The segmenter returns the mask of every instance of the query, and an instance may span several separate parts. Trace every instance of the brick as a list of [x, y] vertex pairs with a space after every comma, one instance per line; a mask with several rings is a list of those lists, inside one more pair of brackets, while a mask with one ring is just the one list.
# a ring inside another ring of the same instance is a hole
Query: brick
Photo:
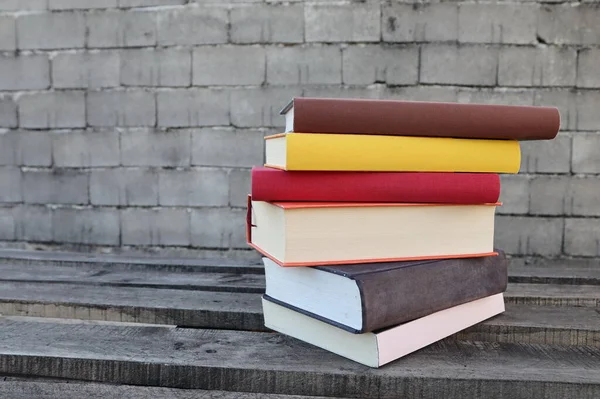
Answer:
[[191, 54], [189, 50], [181, 49], [161, 49], [157, 50], [151, 49], [149, 50], [126, 50], [121, 53], [121, 66], [120, 70], [121, 78], [121, 83], [126, 86], [189, 86], [191, 83]]
[[92, 170], [90, 176], [90, 201], [92, 205], [132, 206], [154, 206], [158, 204], [158, 176], [153, 170], [114, 168], [116, 169]]
[[172, 171], [164, 170], [159, 173], [159, 204], [165, 206], [228, 206], [228, 179], [227, 172], [221, 169], [211, 168], [202, 168], [193, 170], [179, 171]]
[[570, 214], [571, 205], [570, 202], [570, 195], [568, 191], [571, 184], [572, 177], [568, 176], [535, 176], [531, 182], [531, 198], [530, 210], [532, 214], [539, 215], [557, 215]]
[[488, 88], [460, 88], [458, 91], [457, 101], [461, 103], [477, 103], [503, 105], [533, 106], [535, 92], [532, 90], [512, 89], [508, 90], [504, 88], [496, 88], [492, 89]]
[[236, 6], [231, 9], [230, 18], [231, 31], [230, 32], [232, 43], [301, 43], [304, 39], [304, 6], [301, 4], [290, 4], [286, 5], [280, 4], [275, 5], [265, 4], [247, 4], [249, 5]]
[[548, 47], [543, 48], [527, 47], [505, 47], [500, 50], [498, 74], [498, 84], [504, 86], [574, 86], [576, 78], [577, 60], [576, 50], [572, 48]]
[[0, 240], [5, 241], [12, 241], [16, 239], [16, 219], [14, 215], [16, 208], [8, 207], [0, 207]]
[[119, 211], [114, 209], [78, 209], [60, 208], [54, 210], [52, 215], [53, 237], [53, 241], [57, 242], [83, 244], [110, 245], [118, 245], [120, 234]]
[[539, 39], [545, 43], [566, 44], [573, 44], [594, 45], [600, 42], [600, 31], [597, 26], [600, 26], [600, 8], [595, 4], [581, 4], [577, 5], [565, 4], [559, 4], [557, 5], [546, 5], [541, 8], [537, 22], [537, 31]]
[[559, 109], [560, 117], [560, 126], [562, 130], [577, 130], [579, 116], [578, 115], [579, 111], [577, 105], [576, 93], [571, 90], [561, 89], [548, 90], [542, 89], [536, 90], [534, 101], [534, 105], [555, 107]]
[[5, 132], [0, 134], [0, 165], [5, 166], [12, 166], [17, 165], [17, 161], [18, 143], [18, 136], [13, 132]]
[[19, 208], [17, 213], [18, 217], [16, 223], [16, 231], [17, 239], [22, 241], [37, 242], [50, 242], [53, 240], [52, 229], [52, 212], [50, 208], [43, 206], [24, 205]]
[[380, 40], [381, 30], [379, 2], [373, 1], [367, 1], [360, 4], [355, 3], [351, 4], [313, 4], [309, 3], [305, 5], [305, 37], [307, 42], [376, 42]]
[[520, 143], [521, 149], [521, 172], [527, 173], [569, 173], [571, 168], [571, 137], [563, 133], [559, 133], [555, 139], [551, 140], [529, 141], [524, 141]]
[[154, 93], [138, 90], [132, 91], [113, 91], [91, 92], [87, 93], [87, 121], [90, 126], [123, 126], [127, 127], [144, 126], [154, 126], [156, 122], [156, 103]]
[[16, 48], [16, 25], [15, 18], [10, 16], [0, 16], [0, 51], [14, 51]]
[[258, 165], [263, 163], [264, 133], [260, 131], [247, 130], [237, 131], [218, 129], [204, 129], [192, 132], [192, 165], [203, 166], [244, 167], [249, 167]]
[[226, 43], [228, 40], [228, 10], [221, 7], [206, 7], [192, 8], [189, 7], [158, 13], [158, 45], [184, 45], [215, 44]]
[[47, 9], [47, 0], [2, 0], [0, 3], [0, 11], [36, 11], [43, 10]]
[[127, 209], [122, 211], [121, 215], [122, 231], [122, 245], [151, 245], [155, 246], [160, 245], [190, 246], [190, 215], [186, 209], [158, 209], [154, 210], [140, 209]]
[[419, 86], [385, 88], [382, 92], [381, 99], [392, 99], [418, 101], [432, 101], [453, 102], [457, 102], [457, 89], [453, 87], [443, 87], [425, 86], [421, 85]]
[[213, 47], [203, 46], [195, 49], [193, 53], [193, 84], [201, 86], [218, 85], [259, 85], [263, 84], [265, 79], [266, 59], [265, 49], [261, 47], [238, 46], [226, 47]]
[[240, 207], [242, 208], [247, 206], [247, 197], [251, 192], [251, 169], [233, 169], [229, 175], [229, 205], [235, 207]]
[[559, 255], [562, 251], [563, 219], [557, 218], [523, 217], [525, 216], [505, 216], [501, 215], [496, 217], [495, 240], [495, 247], [505, 250], [508, 253], [514, 255], [528, 255], [551, 256]]
[[529, 211], [530, 189], [530, 180], [529, 176], [523, 175], [501, 175], [501, 192], [500, 201], [503, 205], [497, 208], [497, 214], [527, 214]]
[[504, 43], [525, 44], [536, 43], [536, 23], [539, 6], [534, 3], [530, 4], [516, 3], [463, 3], [459, 5], [458, 18], [458, 40], [462, 43]]
[[154, 46], [157, 42], [156, 19], [156, 13], [151, 11], [104, 11], [100, 12], [87, 14], [87, 31], [88, 29], [87, 45], [92, 48]]
[[47, 167], [52, 165], [52, 142], [51, 137], [48, 132], [30, 131], [20, 131], [14, 133], [15, 140], [16, 144], [14, 153], [15, 157], [15, 164], [24, 166]]
[[342, 66], [341, 57], [341, 49], [337, 46], [326, 46], [322, 47], [272, 47], [267, 49], [267, 80], [269, 84], [341, 84], [341, 70]]
[[[600, 176], [587, 176], [585, 177], [572, 177], [569, 182], [568, 192], [566, 190], [567, 204], [567, 208], [565, 214], [579, 216], [600, 216], [600, 203], [598, 200], [598, 193], [600, 193]], [[566, 195], [564, 191], [562, 195]]]
[[119, 86], [119, 53], [114, 51], [75, 53], [65, 53], [56, 55], [52, 60], [52, 83], [55, 88], [86, 88], [93, 89]]
[[118, 0], [119, 6], [124, 8], [129, 7], [137, 7], [156, 6], [177, 5], [181, 5], [186, 4], [189, 0]]
[[20, 126], [24, 128], [80, 128], [86, 126], [85, 115], [85, 94], [82, 92], [49, 92], [47, 93], [28, 94], [20, 97], [18, 106]]
[[598, 227], [598, 219], [572, 218], [567, 218], [565, 221], [565, 225], [564, 250], [567, 255], [578, 256], [591, 256], [596, 257], [600, 256], [600, 230]]
[[117, 7], [117, 0], [48, 0], [48, 5], [50, 9], [57, 10], [80, 9], [89, 9], [106, 8]]
[[29, 131], [11, 131], [6, 133], [0, 134], [0, 165], [19, 166], [50, 166], [52, 163], [52, 158], [51, 139], [47, 132]]
[[28, 90], [45, 89], [50, 86], [50, 67], [47, 55], [29, 55], [27, 56], [21, 55], [19, 56], [0, 56], [0, 90]]
[[120, 162], [119, 139], [119, 133], [115, 131], [92, 132], [72, 131], [67, 133], [59, 133], [53, 135], [53, 145], [54, 165], [58, 167], [74, 167], [78, 168], [87, 167], [118, 166]]
[[285, 125], [285, 120], [283, 116], [279, 114], [280, 110], [294, 97], [301, 96], [302, 90], [298, 87], [272, 88], [274, 87], [260, 87], [262, 88], [242, 89], [234, 90], [231, 94], [231, 122], [234, 126], [241, 127], [281, 127]]
[[455, 4], [443, 3], [416, 3], [412, 4], [391, 4], [382, 6], [382, 33], [383, 41], [390, 42], [407, 42], [456, 41], [458, 37], [458, 6]]
[[0, 191], [0, 203], [7, 203], [22, 202], [23, 198], [22, 193], [22, 178], [20, 169], [13, 167], [0, 167], [0, 180], [2, 183], [2, 188]]
[[[327, 85], [329, 86], [307, 86], [302, 92], [302, 96], [307, 97], [347, 98], [357, 98], [378, 99], [382, 99], [384, 95], [384, 89], [381, 85], [359, 86]], [[390, 93], [394, 89], [398, 89], [398, 87], [392, 87], [388, 88], [386, 87]], [[278, 121], [283, 123], [283, 116], [278, 115]], [[282, 104], [277, 111], [281, 109], [285, 103]]]
[[190, 132], [185, 130], [177, 130], [166, 132], [141, 129], [139, 130], [130, 130], [121, 134], [121, 164], [125, 166], [151, 166], [182, 167], [190, 165], [190, 149], [191, 145]]
[[89, 202], [88, 193], [88, 174], [85, 172], [60, 169], [56, 169], [49, 171], [27, 171], [23, 172], [23, 197], [25, 202], [31, 204], [86, 204]]
[[452, 45], [427, 45], [422, 48], [420, 80], [424, 83], [432, 83], [466, 85], [494, 85], [496, 81], [496, 73], [498, 58], [498, 51], [496, 48], [480, 46], [459, 47]]
[[65, 12], [63, 13], [27, 14], [20, 16], [17, 20], [17, 40], [19, 49], [52, 49], [83, 48], [85, 44], [86, 31], [85, 18], [83, 14], [79, 12]]
[[358, 84], [367, 85], [377, 83], [386, 83], [390, 85], [397, 85], [416, 84], [418, 79], [419, 50], [415, 47], [383, 47], [376, 45], [370, 45], [368, 46], [351, 46], [344, 50], [342, 54], [343, 62], [343, 82], [346, 84]]
[[595, 48], [593, 49], [581, 49], [578, 54], [577, 71], [577, 86], [587, 88], [600, 88], [600, 75], [598, 72], [598, 67], [600, 64], [600, 49]]
[[187, 127], [206, 126], [229, 125], [230, 121], [229, 114], [229, 92], [221, 90], [205, 89], [197, 89], [193, 90], [178, 90], [164, 91], [157, 93], [158, 126], [163, 127]]
[[17, 106], [12, 97], [4, 96], [0, 96], [0, 127], [5, 127], [9, 128], [18, 126], [17, 113]]
[[577, 121], [577, 130], [597, 131], [600, 130], [600, 112], [598, 112], [598, 104], [600, 104], [600, 90], [588, 90], [577, 92], [575, 96], [576, 101]]
[[191, 240], [193, 246], [205, 248], [218, 248], [222, 249], [231, 248], [247, 248], [245, 237], [245, 211], [227, 208], [205, 208], [193, 210], [191, 214]]
[[572, 172], [576, 173], [600, 173], [600, 157], [598, 157], [598, 150], [600, 147], [600, 133], [578, 133], [573, 136]]
[[[238, 4], [241, 3], [282, 3], [278, 0], [229, 0], [228, 3]], [[190, 0], [187, 2], [191, 3], [205, 4], [217, 4], [220, 2], [213, 0]], [[302, 0], [292, 0], [287, 2], [285, 3], [288, 3], [297, 2]]]

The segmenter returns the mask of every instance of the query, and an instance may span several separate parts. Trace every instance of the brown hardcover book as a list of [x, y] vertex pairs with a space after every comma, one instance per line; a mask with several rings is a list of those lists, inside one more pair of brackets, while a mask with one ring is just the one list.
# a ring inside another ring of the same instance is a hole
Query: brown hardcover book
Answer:
[[280, 112], [286, 117], [286, 132], [307, 133], [369, 134], [490, 139], [543, 140], [553, 139], [557, 135], [560, 125], [560, 117], [558, 109], [553, 107], [450, 103], [360, 99], [308, 98], [299, 97], [294, 99]]
[[445, 309], [486, 297], [505, 292], [507, 285], [508, 261], [502, 251], [498, 251], [500, 255], [476, 258], [452, 259], [327, 266], [292, 268], [281, 267], [269, 259], [264, 257], [266, 284], [266, 299], [353, 333], [372, 332], [420, 318]]

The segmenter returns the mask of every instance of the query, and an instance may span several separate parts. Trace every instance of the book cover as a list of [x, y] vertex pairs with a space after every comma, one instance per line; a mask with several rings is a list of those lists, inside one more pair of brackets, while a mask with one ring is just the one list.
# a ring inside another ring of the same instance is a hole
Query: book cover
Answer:
[[280, 112], [286, 116], [286, 131], [313, 133], [375, 134], [386, 135], [445, 137], [488, 139], [540, 140], [552, 139], [557, 135], [560, 125], [560, 114], [556, 107], [451, 103], [364, 99], [346, 99], [298, 97], [294, 99]]
[[291, 171], [343, 171], [396, 172], [462, 172], [485, 173], [518, 173], [520, 166], [520, 143], [514, 140], [492, 140], [369, 135], [287, 133], [266, 137], [266, 166]]
[[430, 203], [469, 204], [494, 203], [498, 201], [500, 194], [500, 179], [497, 174], [483, 173], [373, 172], [284, 171], [266, 167], [254, 167], [251, 172], [251, 197], [258, 201], [375, 202]]

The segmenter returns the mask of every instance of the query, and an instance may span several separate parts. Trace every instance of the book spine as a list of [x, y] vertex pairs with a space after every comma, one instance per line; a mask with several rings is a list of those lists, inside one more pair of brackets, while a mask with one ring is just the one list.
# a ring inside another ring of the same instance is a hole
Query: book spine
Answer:
[[363, 306], [363, 328], [361, 332], [370, 332], [416, 319], [435, 312], [485, 297], [504, 292], [507, 286], [507, 277], [508, 261], [501, 251], [499, 256], [470, 259], [455, 259], [444, 262], [432, 262], [405, 268], [396, 269], [385, 272], [360, 275], [355, 278], [362, 294]]
[[306, 98], [295, 98], [294, 103], [294, 132], [308, 133], [382, 134], [387, 135], [446, 137], [527, 140], [545, 140], [552, 139], [557, 135], [560, 124], [560, 116], [557, 108], [551, 107], [518, 106], [448, 103], [369, 100]]
[[485, 173], [518, 173], [520, 166], [520, 145], [518, 141], [510, 140], [486, 140], [391, 136], [324, 134], [301, 134], [291, 133], [286, 135], [287, 145], [287, 161], [286, 169], [292, 171], [360, 171], [383, 172], [462, 172]]
[[464, 204], [497, 203], [500, 193], [500, 180], [498, 174], [474, 173], [441, 173], [329, 172], [289, 172], [263, 167], [254, 167], [251, 173], [252, 180], [251, 189], [253, 199], [259, 201], [366, 202], [429, 203]]

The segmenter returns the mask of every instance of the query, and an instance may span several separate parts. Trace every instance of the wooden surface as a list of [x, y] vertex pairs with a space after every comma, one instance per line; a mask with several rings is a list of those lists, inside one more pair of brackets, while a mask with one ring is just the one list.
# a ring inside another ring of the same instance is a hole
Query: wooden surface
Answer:
[[[153, 386], [206, 389], [222, 389], [268, 393], [359, 397], [370, 387], [377, 387], [377, 397], [397, 397], [399, 392], [427, 377], [429, 381], [446, 381], [447, 387], [473, 389], [486, 381], [497, 390], [513, 392], [520, 397], [526, 392], [529, 397], [563, 397], [575, 383], [600, 395], [600, 348], [444, 341], [433, 345], [379, 370], [374, 370], [290, 338], [276, 334], [239, 331], [164, 328], [159, 326], [143, 327], [79, 324], [73, 325], [0, 320], [3, 339], [0, 343], [0, 372], [21, 375], [34, 372], [37, 376]], [[433, 384], [428, 389], [437, 390]]]
[[[210, 390], [211, 395], [225, 395], [224, 391], [296, 395], [318, 395], [330, 397], [350, 397], [501, 398], [600, 398], [600, 261], [555, 261], [545, 264], [535, 260], [513, 260], [510, 269], [510, 283], [506, 295], [507, 309], [504, 313], [378, 370], [370, 369], [297, 340], [267, 331], [263, 326], [260, 297], [265, 285], [261, 266], [186, 260], [180, 265], [173, 259], [145, 259], [63, 254], [38, 254], [0, 251], [0, 315], [0, 374], [31, 377], [23, 380], [0, 381], [0, 397], [9, 390], [24, 390], [19, 399], [31, 389], [50, 390], [55, 382], [31, 380], [42, 377], [119, 384], [113, 385], [94, 384], [74, 386], [73, 394], [93, 397], [108, 392], [138, 392], [139, 397], [186, 397], [187, 391], [172, 390], [178, 388]], [[164, 391], [142, 391], [132, 385], [165, 387]], [[263, 398], [253, 395], [234, 398]]]
[[149, 387], [94, 383], [78, 381], [50, 380], [34, 380], [10, 377], [0, 378], [0, 398], [5, 399], [150, 399], [154, 398], [173, 399], [294, 399], [324, 399], [324, 397], [267, 394], [218, 391], [175, 389], [171, 388]]

